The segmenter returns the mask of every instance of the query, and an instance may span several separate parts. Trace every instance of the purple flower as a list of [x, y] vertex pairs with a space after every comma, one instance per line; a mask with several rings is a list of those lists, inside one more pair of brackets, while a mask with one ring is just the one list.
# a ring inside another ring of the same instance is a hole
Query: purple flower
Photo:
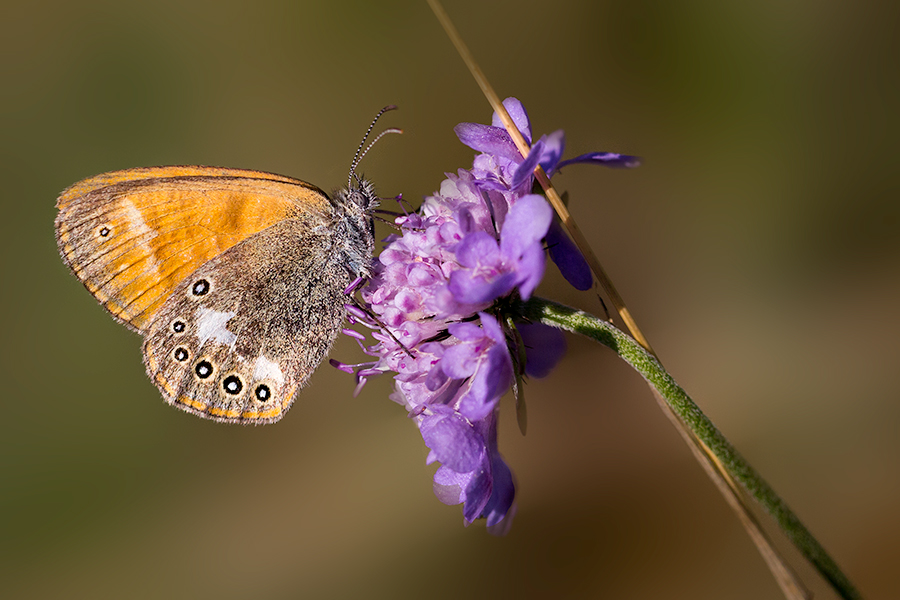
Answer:
[[473, 231], [464, 238], [456, 248], [456, 258], [462, 269], [456, 271], [450, 276], [449, 291], [459, 300], [474, 304], [490, 301], [508, 294], [517, 286], [523, 299], [528, 299], [542, 278], [544, 269], [544, 255], [542, 240], [546, 235], [553, 217], [552, 209], [541, 196], [529, 195], [521, 198], [510, 209], [501, 231], [499, 246], [494, 236], [484, 231]]
[[[357, 375], [360, 385], [376, 374], [394, 372], [395, 389], [390, 398], [405, 407], [430, 450], [427, 463], [441, 463], [434, 476], [434, 492], [443, 503], [462, 504], [466, 523], [485, 518], [491, 533], [506, 533], [515, 512], [515, 482], [511, 471], [499, 453], [497, 439], [498, 403], [519, 376], [545, 377], [566, 350], [560, 331], [525, 323], [512, 326], [515, 316], [503, 312], [510, 295], [528, 300], [543, 277], [547, 250], [576, 288], [585, 289], [591, 285], [591, 275], [582, 258], [553, 217], [553, 211], [542, 196], [531, 194], [534, 170], [539, 164], [549, 175], [573, 161], [631, 167], [627, 157], [602, 153], [560, 162], [566, 142], [562, 130], [540, 137], [527, 156], [523, 158], [495, 114], [491, 126], [464, 122], [455, 128], [461, 141], [479, 152], [471, 169], [447, 175], [438, 192], [426, 199], [418, 211], [397, 219], [401, 233], [390, 236], [374, 267], [374, 275], [361, 294], [371, 318], [364, 311], [351, 310], [351, 319], [371, 327], [376, 344], [362, 347], [375, 361], [359, 365], [332, 364]], [[532, 135], [527, 113], [519, 101], [509, 97], [503, 103], [529, 145]], [[521, 355], [516, 339], [524, 344], [525, 365], [512, 359]]]

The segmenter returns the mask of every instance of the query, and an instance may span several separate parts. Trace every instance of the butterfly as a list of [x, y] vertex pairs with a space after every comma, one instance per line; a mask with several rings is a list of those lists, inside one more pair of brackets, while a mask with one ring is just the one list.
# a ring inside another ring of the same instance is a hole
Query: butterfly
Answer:
[[400, 131], [388, 128], [363, 150], [378, 117], [395, 106], [387, 106], [373, 120], [352, 162], [347, 186], [331, 195], [304, 181], [260, 171], [199, 166], [165, 166], [114, 171], [85, 179], [64, 190], [57, 201], [56, 238], [63, 261], [114, 318], [143, 336], [143, 357], [148, 375], [168, 403], [199, 416], [221, 422], [255, 424], [277, 422], [290, 407], [296, 395], [331, 348], [343, 322], [347, 297], [354, 285], [370, 276], [374, 241], [373, 211], [379, 203], [373, 184], [355, 174], [360, 159], [385, 134]]

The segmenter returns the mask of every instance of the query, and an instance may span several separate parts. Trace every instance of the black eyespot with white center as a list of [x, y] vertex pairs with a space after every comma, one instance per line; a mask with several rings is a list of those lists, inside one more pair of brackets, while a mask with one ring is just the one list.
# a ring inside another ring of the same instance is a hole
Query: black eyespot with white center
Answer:
[[207, 379], [212, 375], [214, 371], [213, 366], [209, 361], [204, 359], [198, 362], [194, 367], [194, 371], [198, 378], [203, 379]]
[[174, 333], [182, 333], [186, 330], [186, 325], [184, 321], [177, 319], [172, 324], [171, 328]]
[[185, 348], [179, 345], [173, 352], [173, 357], [176, 361], [180, 362], [184, 362], [188, 360], [190, 356], [189, 351]]
[[111, 232], [110, 228], [106, 226], [104, 226], [100, 228], [98, 232], [101, 237], [108, 237]]
[[232, 374], [226, 377], [223, 381], [223, 388], [226, 393], [230, 395], [237, 395], [241, 392], [243, 388], [243, 384], [238, 376]]
[[210, 285], [207, 279], [199, 279], [192, 285], [191, 289], [191, 293], [195, 296], [202, 296], [207, 294], [210, 289]]
[[263, 384], [259, 384], [255, 389], [254, 394], [255, 398], [260, 402], [266, 403], [271, 397], [271, 393], [270, 389], [267, 385]]

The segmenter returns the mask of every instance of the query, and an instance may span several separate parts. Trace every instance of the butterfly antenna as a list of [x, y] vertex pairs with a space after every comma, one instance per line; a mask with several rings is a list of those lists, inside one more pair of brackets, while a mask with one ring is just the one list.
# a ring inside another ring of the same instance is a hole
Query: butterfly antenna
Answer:
[[366, 142], [374, 127], [377, 122], [382, 115], [387, 112], [399, 108], [395, 105], [388, 105], [380, 110], [372, 121], [363, 138], [359, 146], [352, 162], [348, 176], [348, 190], [352, 185], [352, 181], [359, 163], [367, 153], [375, 144], [380, 139], [385, 135], [389, 133], [402, 133], [402, 130], [397, 128], [391, 128], [381, 132], [366, 148]]

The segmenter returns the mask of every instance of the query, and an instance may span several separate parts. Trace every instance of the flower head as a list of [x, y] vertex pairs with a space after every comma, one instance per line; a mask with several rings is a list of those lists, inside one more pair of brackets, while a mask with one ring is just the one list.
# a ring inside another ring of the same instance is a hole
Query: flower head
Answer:
[[[528, 299], [543, 277], [547, 243], [551, 256], [579, 290], [591, 286], [591, 275], [582, 258], [554, 220], [552, 209], [542, 196], [532, 194], [533, 172], [539, 164], [549, 175], [574, 162], [591, 162], [616, 166], [634, 166], [636, 158], [600, 152], [560, 163], [565, 143], [562, 130], [542, 137], [532, 145], [529, 155], [523, 158], [495, 114], [492, 125], [462, 123], [454, 129], [463, 143], [479, 151], [472, 169], [447, 175], [436, 194], [425, 199], [419, 211], [396, 219], [402, 233], [390, 236], [374, 267], [374, 274], [361, 296], [373, 318], [358, 310], [350, 314], [374, 329], [375, 344], [363, 348], [375, 361], [354, 367], [360, 381], [381, 373], [394, 372], [395, 389], [390, 398], [403, 406], [417, 425], [429, 450], [427, 463], [441, 463], [434, 476], [435, 495], [446, 504], [461, 504], [467, 524], [483, 517], [493, 533], [506, 532], [514, 514], [515, 487], [513, 475], [498, 451], [497, 423], [499, 399], [513, 386], [517, 375], [546, 376], [566, 349], [561, 333], [539, 325], [521, 324], [513, 334], [510, 315], [503, 314], [504, 299], [514, 295]], [[519, 101], [509, 97], [503, 104], [530, 145], [532, 137], [527, 113]], [[523, 354], [510, 349], [518, 339], [524, 344], [525, 365], [513, 360]], [[331, 361], [347, 371], [354, 368]]]

